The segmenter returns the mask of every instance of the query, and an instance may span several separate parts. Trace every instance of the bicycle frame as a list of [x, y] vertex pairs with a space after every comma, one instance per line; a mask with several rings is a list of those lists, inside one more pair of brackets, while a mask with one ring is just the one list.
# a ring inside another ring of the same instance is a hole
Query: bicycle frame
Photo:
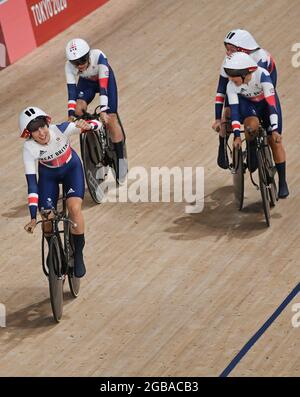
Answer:
[[[260, 123], [258, 131], [254, 139], [258, 161], [258, 169], [259, 185], [254, 181], [251, 170], [250, 173], [251, 183], [256, 187], [256, 189], [261, 191], [262, 202], [267, 225], [270, 226], [270, 206], [274, 207], [277, 199], [276, 186], [274, 179], [274, 174], [272, 157], [269, 146], [267, 132]], [[230, 152], [230, 157], [232, 158], [232, 162], [228, 162], [230, 171], [233, 176], [235, 200], [240, 211], [243, 205], [244, 185], [244, 174], [245, 170], [244, 165], [244, 160], [247, 153], [240, 148], [239, 150], [231, 149], [228, 143], [229, 138], [232, 132], [228, 127], [230, 127], [228, 121], [222, 123], [225, 127], [225, 135], [224, 144], [225, 154], [228, 160], [228, 149]], [[246, 131], [240, 131], [244, 133]]]
[[257, 149], [260, 150], [262, 150], [263, 147], [267, 147], [268, 146], [267, 135], [266, 130], [260, 126], [258, 132], [258, 134], [256, 138]]
[[[108, 126], [102, 123], [102, 127], [98, 130], [87, 131], [80, 135], [80, 142], [81, 156], [83, 164], [86, 183], [92, 199], [96, 204], [100, 204], [102, 202], [105, 195], [106, 185], [105, 181], [108, 174], [108, 170], [111, 169], [115, 178], [117, 183], [120, 183], [117, 179], [118, 167], [118, 157], [115, 146], [111, 139]], [[82, 119], [87, 121], [96, 120], [101, 121], [100, 113], [100, 106], [97, 106], [92, 114], [85, 112], [80, 116], [75, 117], [74, 121]], [[126, 141], [126, 137], [119, 115], [116, 113], [124, 138], [123, 147], [123, 153], [124, 159], [127, 159]]]
[[[67, 274], [68, 266], [70, 255], [70, 242], [68, 237], [70, 233], [65, 233], [66, 228], [69, 228], [73, 222], [67, 217], [66, 196], [63, 188], [63, 194], [61, 198], [62, 202], [62, 211], [60, 212], [53, 208], [47, 211], [43, 211], [42, 214], [46, 218], [36, 223], [42, 223], [51, 222], [51, 227], [52, 231], [46, 234], [51, 238], [54, 234], [57, 238], [59, 244], [61, 255], [63, 268], [64, 270], [63, 274]], [[44, 273], [48, 278], [48, 274], [47, 267], [45, 261], [45, 241], [46, 239], [44, 231], [42, 227], [42, 268]], [[62, 232], [64, 235], [64, 245], [62, 242], [61, 236]], [[61, 229], [59, 228], [59, 224], [63, 221], [63, 228]], [[55, 216], [50, 217], [51, 213]]]

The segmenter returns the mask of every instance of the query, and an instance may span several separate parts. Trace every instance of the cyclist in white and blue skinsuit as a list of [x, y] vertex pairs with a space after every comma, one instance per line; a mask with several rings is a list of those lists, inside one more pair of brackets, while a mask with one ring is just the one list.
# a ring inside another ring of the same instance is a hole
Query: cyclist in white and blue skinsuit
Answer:
[[[70, 229], [73, 236], [75, 252], [74, 257], [74, 272], [76, 277], [82, 277], [86, 273], [83, 257], [83, 248], [85, 243], [84, 234], [84, 221], [81, 209], [82, 202], [84, 195], [84, 177], [82, 164], [76, 152], [70, 147], [69, 136], [93, 129], [99, 129], [103, 123], [95, 120], [88, 122], [80, 120], [75, 123], [71, 122], [65, 122], [61, 124], [49, 124], [51, 119], [43, 110], [32, 106], [23, 110], [19, 115], [20, 137], [26, 138], [23, 148], [23, 158], [28, 189], [28, 202], [31, 220], [25, 227], [26, 231], [32, 233], [36, 225], [37, 209], [45, 209], [56, 208], [59, 192], [59, 183], [63, 184], [67, 198], [66, 202], [70, 218], [77, 226]], [[38, 180], [37, 175], [36, 162], [38, 162]], [[43, 230], [47, 233], [51, 231]]]
[[[224, 37], [224, 44], [227, 56], [235, 52], [244, 52], [250, 56], [259, 66], [265, 69], [269, 72], [274, 87], [276, 88], [277, 78], [277, 71], [274, 59], [269, 52], [259, 46], [254, 38], [248, 31], [241, 29], [233, 29]], [[219, 166], [224, 169], [228, 168], [228, 162], [224, 150], [225, 127], [221, 125], [221, 121], [225, 122], [227, 118], [230, 119], [230, 114], [228, 102], [226, 95], [226, 90], [229, 79], [222, 65], [220, 73], [215, 102], [215, 120], [213, 124], [213, 129], [219, 131], [219, 145], [217, 162]], [[223, 104], [224, 106], [224, 114], [222, 119]]]
[[[255, 145], [250, 145], [258, 131], [260, 120], [268, 135], [268, 141], [271, 147], [277, 170], [279, 179], [279, 185], [278, 198], [286, 198], [289, 194], [286, 178], [286, 157], [284, 148], [282, 142], [282, 117], [280, 103], [271, 78], [267, 70], [260, 67], [257, 64], [250, 56], [242, 52], [237, 52], [226, 57], [223, 67], [230, 80], [227, 86], [227, 95], [231, 113], [231, 117], [232, 129], [235, 137], [234, 146], [241, 146], [240, 129], [240, 124], [243, 123], [245, 128], [245, 136], [249, 144], [251, 164], [257, 162]], [[253, 131], [251, 137], [249, 131]], [[254, 169], [258, 166], [254, 165]]]
[[117, 181], [123, 183], [126, 177], [128, 168], [127, 161], [124, 157], [124, 136], [117, 116], [118, 106], [118, 95], [117, 86], [113, 70], [109, 64], [106, 56], [100, 49], [91, 49], [86, 41], [77, 37], [67, 43], [66, 50], [67, 61], [65, 65], [65, 71], [68, 93], [68, 114], [69, 120], [72, 120], [74, 115], [81, 116], [87, 109], [88, 104], [92, 101], [97, 93], [99, 93], [100, 107], [100, 115], [102, 122], [107, 125], [114, 147], [118, 161], [116, 173], [116, 177]]

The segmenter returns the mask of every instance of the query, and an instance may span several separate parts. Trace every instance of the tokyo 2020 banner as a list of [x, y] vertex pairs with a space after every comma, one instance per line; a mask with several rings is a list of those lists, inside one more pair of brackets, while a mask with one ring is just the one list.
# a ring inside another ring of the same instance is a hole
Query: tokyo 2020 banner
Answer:
[[37, 45], [38, 46], [45, 42], [60, 32], [71, 26], [72, 24], [80, 19], [109, 0], [30, 0], [26, 0], [31, 21]]
[[0, 0], [0, 70], [13, 63], [27, 54], [37, 47], [50, 39], [105, 3], [110, 0]]
[[[28, 53], [36, 47], [36, 43], [33, 34], [33, 32], [27, 9], [26, 0], [0, 0], [0, 22], [1, 28], [0, 41], [2, 45], [1, 48], [1, 66], [5, 65], [6, 67], [9, 63], [13, 63]], [[4, 50], [5, 52], [5, 61], [4, 58]]]

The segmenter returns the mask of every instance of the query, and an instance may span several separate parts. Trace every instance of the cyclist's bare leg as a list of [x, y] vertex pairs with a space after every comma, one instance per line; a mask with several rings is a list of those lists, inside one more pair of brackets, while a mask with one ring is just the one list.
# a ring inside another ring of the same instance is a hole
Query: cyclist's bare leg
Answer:
[[250, 172], [254, 172], [257, 168], [257, 164], [256, 147], [254, 141], [254, 140], [258, 133], [259, 125], [259, 121], [258, 117], [252, 116], [250, 116], [244, 119], [244, 126], [245, 136], [247, 143], [247, 162], [248, 168]]
[[116, 113], [112, 113], [108, 114], [108, 127], [112, 142], [116, 143], [119, 142], [123, 141], [123, 133], [121, 127], [119, 123], [118, 118]]
[[274, 162], [277, 163], [281, 163], [286, 161], [286, 155], [284, 147], [282, 141], [282, 136], [279, 134], [274, 135], [276, 136], [268, 136], [268, 142], [271, 148], [273, 154]]
[[231, 126], [232, 125], [228, 125], [228, 120], [230, 124], [230, 117], [231, 113], [229, 107], [225, 107], [224, 110], [223, 115], [221, 121], [221, 129], [219, 132], [219, 144], [217, 162], [218, 166], [223, 169], [227, 169], [229, 166], [226, 150], [225, 146], [226, 144], [225, 138], [228, 133], [230, 132]]
[[71, 230], [72, 234], [83, 234], [84, 232], [84, 220], [81, 208], [82, 206], [82, 199], [78, 197], [71, 197], [67, 199], [67, 206], [69, 214], [70, 219], [77, 225], [75, 228], [72, 225]]
[[51, 218], [55, 217], [54, 216], [52, 212], [49, 212], [49, 214], [47, 217], [43, 215], [41, 215], [42, 220], [44, 221], [42, 224], [42, 229], [45, 236], [48, 241], [51, 236], [53, 231], [52, 229], [52, 225]]
[[230, 107], [225, 107], [224, 110], [221, 122], [222, 124], [221, 130], [219, 134], [221, 137], [225, 137], [226, 135], [227, 134], [232, 132], [231, 121], [231, 114]]
[[125, 180], [128, 169], [127, 161], [124, 157], [123, 147], [124, 143], [124, 138], [122, 130], [116, 113], [109, 113], [108, 116], [108, 123], [107, 123], [109, 134], [110, 132], [111, 139], [114, 144], [115, 152], [116, 152], [118, 161], [117, 178], [119, 182], [123, 182]]
[[87, 110], [87, 107], [88, 105], [86, 101], [82, 99], [77, 99], [76, 103], [75, 114], [78, 116], [82, 116], [84, 112], [88, 111]]
[[[273, 155], [273, 156], [275, 163], [280, 163], [285, 161], [286, 160], [286, 156], [284, 148], [282, 142], [282, 137], [281, 135], [277, 133], [273, 134], [272, 136], [268, 136], [268, 142], [271, 148]], [[257, 134], [259, 126], [259, 119], [256, 117], [253, 116], [246, 118], [244, 122], [246, 139], [250, 141], [254, 139]]]
[[272, 135], [268, 137], [268, 141], [272, 151], [274, 160], [278, 174], [279, 179], [279, 183], [278, 198], [285, 198], [289, 195], [289, 191], [288, 186], [286, 180], [286, 155], [284, 147], [282, 141], [282, 136], [277, 132], [273, 132]]
[[[54, 217], [53, 213], [50, 213], [47, 218], [43, 215], [41, 215], [43, 221], [45, 221], [42, 224], [42, 228], [43, 232], [48, 244], [49, 245], [53, 230], [52, 226], [52, 222], [49, 220]], [[48, 265], [49, 255], [48, 253], [46, 260], [47, 265]]]
[[247, 141], [253, 141], [257, 135], [259, 127], [259, 120], [258, 118], [254, 116], [252, 116], [245, 118], [244, 123], [244, 125], [245, 137]]

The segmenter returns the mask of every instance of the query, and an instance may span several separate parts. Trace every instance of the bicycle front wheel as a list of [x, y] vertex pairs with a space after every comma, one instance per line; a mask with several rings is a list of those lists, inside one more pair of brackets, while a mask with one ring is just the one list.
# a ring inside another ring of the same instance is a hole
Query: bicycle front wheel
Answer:
[[48, 277], [49, 283], [50, 298], [53, 315], [56, 322], [59, 322], [62, 316], [63, 310], [63, 285], [62, 264], [59, 244], [56, 236], [53, 236], [50, 241], [49, 247], [48, 266], [49, 273]]
[[266, 173], [265, 164], [263, 160], [262, 154], [260, 150], [258, 150], [257, 154], [258, 164], [259, 184], [261, 195], [264, 214], [267, 226], [269, 227], [270, 225], [270, 209], [269, 194], [267, 177]]

